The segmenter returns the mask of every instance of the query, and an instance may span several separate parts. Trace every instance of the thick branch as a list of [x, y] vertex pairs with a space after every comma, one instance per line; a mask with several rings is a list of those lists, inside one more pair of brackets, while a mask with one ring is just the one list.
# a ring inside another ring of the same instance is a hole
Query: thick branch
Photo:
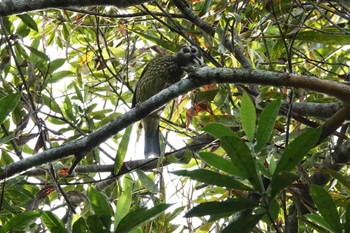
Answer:
[[[341, 102], [326, 103], [322, 103], [302, 102], [294, 102], [293, 105], [293, 112], [303, 116], [308, 116], [315, 117], [323, 119], [329, 118], [330, 117], [342, 108], [342, 106]], [[288, 104], [286, 103], [281, 105], [287, 107]]]
[[14, 14], [18, 14], [25, 13], [31, 11], [42, 10], [50, 8], [76, 7], [101, 6], [114, 6], [122, 8], [135, 5], [138, 5], [150, 1], [148, 0], [102, 0], [98, 1], [92, 0], [2, 0], [0, 3], [0, 16], [6, 16]]
[[342, 101], [345, 106], [350, 106], [350, 87], [339, 83], [319, 79], [315, 77], [292, 74], [258, 70], [218, 68], [203, 67], [197, 69], [190, 75], [188, 79], [184, 79], [164, 90], [138, 106], [108, 123], [94, 132], [87, 136], [69, 143], [37, 154], [9, 165], [4, 170], [0, 175], [0, 180], [24, 171], [32, 167], [40, 165], [75, 154], [82, 151], [89, 151], [120, 131], [124, 129], [131, 124], [141, 119], [171, 100], [176, 97], [189, 91], [204, 85], [212, 83], [241, 83], [258, 84], [274, 86], [282, 86], [302, 88], [327, 94], [335, 97]]

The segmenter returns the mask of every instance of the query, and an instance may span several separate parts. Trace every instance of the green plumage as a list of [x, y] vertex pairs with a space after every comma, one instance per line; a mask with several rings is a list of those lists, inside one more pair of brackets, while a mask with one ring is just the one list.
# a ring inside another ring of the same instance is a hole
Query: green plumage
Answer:
[[[151, 60], [142, 72], [140, 79], [136, 86], [132, 103], [133, 107], [142, 102], [148, 99], [162, 90], [179, 81], [182, 77], [184, 72], [183, 68], [190, 65], [202, 65], [202, 59], [197, 49], [192, 46], [182, 48], [176, 55], [157, 57]], [[145, 132], [145, 148], [144, 152], [146, 157], [152, 155], [158, 156], [160, 155], [159, 134], [159, 123], [161, 110], [150, 114], [141, 121]]]

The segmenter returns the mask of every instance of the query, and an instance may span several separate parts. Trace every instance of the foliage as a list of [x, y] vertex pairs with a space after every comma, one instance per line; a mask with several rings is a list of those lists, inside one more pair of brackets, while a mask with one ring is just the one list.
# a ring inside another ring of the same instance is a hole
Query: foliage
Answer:
[[[334, 155], [342, 148], [348, 148], [348, 124], [341, 124], [340, 130], [323, 140], [324, 128], [329, 122], [323, 111], [313, 111], [316, 105], [326, 111], [328, 104], [337, 104], [338, 100], [321, 93], [282, 87], [233, 84], [210, 84], [177, 98], [165, 107], [161, 123], [163, 152], [172, 152], [183, 146], [187, 149], [180, 157], [169, 154], [153, 165], [151, 160], [138, 160], [137, 167], [129, 168], [126, 161], [132, 156], [140, 159], [143, 150], [138, 130], [129, 126], [86, 154], [72, 176], [66, 172], [75, 159], [74, 155], [40, 166], [2, 181], [0, 200], [0, 232], [41, 232], [45, 230], [55, 232], [237, 232], [293, 232], [293, 226], [300, 232], [350, 232], [350, 206], [348, 201], [350, 186], [346, 164], [350, 157], [346, 154], [338, 161]], [[184, 0], [151, 2], [122, 9], [106, 6], [79, 8], [52, 9], [1, 18], [0, 69], [0, 122], [1, 174], [9, 164], [34, 156], [38, 152], [70, 143], [74, 144], [76, 139], [85, 137], [131, 109], [132, 91], [146, 64], [155, 56], [178, 51], [182, 45], [192, 43], [201, 48], [208, 66], [257, 69], [314, 76], [334, 82], [349, 81], [348, 64], [350, 36], [349, 23], [349, 8], [340, 1], [187, 1], [188, 7], [201, 23], [197, 22], [180, 7]], [[212, 140], [197, 151], [188, 145], [203, 134], [210, 134]]]

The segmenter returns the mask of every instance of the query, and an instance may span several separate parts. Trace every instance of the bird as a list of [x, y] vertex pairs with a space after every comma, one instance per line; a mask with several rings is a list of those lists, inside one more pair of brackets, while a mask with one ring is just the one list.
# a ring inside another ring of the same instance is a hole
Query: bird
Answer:
[[[157, 56], [150, 61], [145, 67], [135, 88], [132, 103], [132, 108], [145, 101], [164, 89], [177, 82], [183, 77], [185, 68], [203, 66], [203, 57], [202, 57], [199, 49], [194, 46], [190, 45], [182, 48], [174, 55]], [[152, 156], [159, 157], [161, 153], [160, 149], [159, 128], [161, 110], [154, 111], [146, 117], [142, 119], [141, 124], [144, 131], [144, 154], [147, 159]]]

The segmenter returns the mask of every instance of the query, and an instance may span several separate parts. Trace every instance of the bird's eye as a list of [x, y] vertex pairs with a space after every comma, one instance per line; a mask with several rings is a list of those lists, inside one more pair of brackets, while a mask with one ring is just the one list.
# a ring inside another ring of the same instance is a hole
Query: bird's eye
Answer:
[[187, 47], [183, 48], [183, 50], [184, 53], [189, 53], [190, 51], [191, 50]]
[[191, 49], [191, 53], [196, 53], [197, 51], [197, 49], [193, 47]]

